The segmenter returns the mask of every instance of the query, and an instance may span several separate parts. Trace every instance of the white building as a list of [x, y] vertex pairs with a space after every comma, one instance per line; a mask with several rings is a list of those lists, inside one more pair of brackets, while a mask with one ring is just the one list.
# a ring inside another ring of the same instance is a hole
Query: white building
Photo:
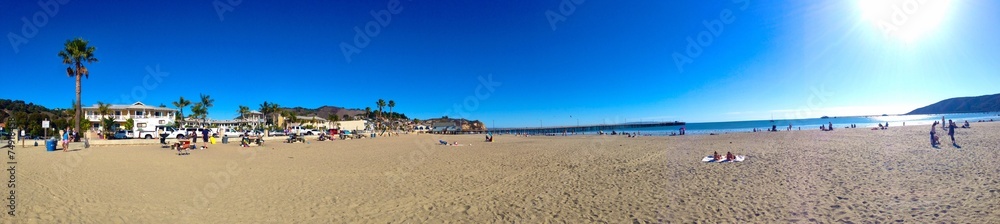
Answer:
[[154, 130], [155, 126], [160, 125], [167, 125], [171, 123], [175, 120], [175, 113], [179, 110], [170, 108], [148, 106], [139, 101], [135, 103], [126, 105], [109, 105], [110, 113], [102, 116], [99, 112], [99, 107], [95, 105], [87, 107], [82, 107], [84, 117], [92, 123], [92, 127], [96, 130], [105, 130], [105, 127], [101, 127], [103, 118], [108, 117], [113, 118], [116, 125], [107, 130], [120, 130], [130, 117], [133, 121], [133, 131], [144, 130]]

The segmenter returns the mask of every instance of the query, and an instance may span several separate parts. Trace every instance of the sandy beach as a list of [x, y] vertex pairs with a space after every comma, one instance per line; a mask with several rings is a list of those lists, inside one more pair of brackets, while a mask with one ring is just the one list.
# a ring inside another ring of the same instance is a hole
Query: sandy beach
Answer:
[[[622, 223], [812, 223], [816, 222], [891, 223], [993, 223], [1000, 222], [1000, 162], [995, 158], [1000, 148], [1000, 123], [973, 123], [973, 129], [957, 129], [959, 149], [943, 136], [941, 149], [929, 147], [928, 126], [895, 127], [880, 132], [861, 128], [823, 132], [816, 130], [769, 133], [734, 133], [719, 135], [629, 138], [618, 136], [530, 137], [496, 136], [497, 143], [482, 143], [482, 136], [403, 135], [396, 137], [287, 144], [270, 141], [263, 147], [241, 148], [234, 144], [218, 145], [183, 156], [157, 146], [94, 147], [74, 152], [46, 152], [43, 147], [16, 148], [16, 216], [5, 215], [2, 223], [492, 223], [592, 222]], [[748, 161], [725, 164], [702, 163], [699, 159], [715, 151], [747, 155]], [[436, 145], [439, 139], [464, 144], [460, 146]]]

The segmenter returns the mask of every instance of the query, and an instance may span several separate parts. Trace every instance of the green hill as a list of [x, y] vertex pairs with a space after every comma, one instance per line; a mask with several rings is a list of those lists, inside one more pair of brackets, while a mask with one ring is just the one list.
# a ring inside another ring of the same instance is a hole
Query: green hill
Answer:
[[907, 115], [922, 114], [964, 113], [991, 112], [1000, 111], [1000, 94], [995, 94], [993, 95], [988, 95], [972, 97], [961, 97], [948, 99], [923, 107], [919, 108], [907, 113]]

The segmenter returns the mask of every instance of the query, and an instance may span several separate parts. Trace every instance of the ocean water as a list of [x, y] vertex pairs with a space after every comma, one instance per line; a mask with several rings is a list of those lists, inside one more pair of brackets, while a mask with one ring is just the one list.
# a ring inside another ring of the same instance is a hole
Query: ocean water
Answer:
[[[818, 130], [820, 126], [832, 123], [835, 129], [842, 129], [853, 124], [860, 128], [868, 128], [877, 127], [879, 123], [884, 125], [888, 122], [890, 128], [907, 125], [928, 125], [936, 121], [940, 121], [943, 116], [954, 121], [960, 125], [966, 121], [975, 126], [979, 120], [991, 120], [1000, 121], [1000, 115], [993, 113], [966, 113], [962, 114], [911, 115], [856, 117], [839, 117], [803, 119], [781, 120], [734, 121], [726, 122], [687, 123], [685, 126], [687, 134], [700, 134], [742, 132], [751, 132], [754, 128], [766, 130], [775, 125], [779, 131], [785, 131], [790, 123], [794, 130], [806, 130], [811, 129]], [[668, 127], [642, 128], [634, 129], [604, 130], [607, 134], [612, 131], [621, 132], [639, 132], [643, 135], [649, 134], [654, 135], [668, 135], [672, 133], [677, 133], [680, 126], [670, 126]]]

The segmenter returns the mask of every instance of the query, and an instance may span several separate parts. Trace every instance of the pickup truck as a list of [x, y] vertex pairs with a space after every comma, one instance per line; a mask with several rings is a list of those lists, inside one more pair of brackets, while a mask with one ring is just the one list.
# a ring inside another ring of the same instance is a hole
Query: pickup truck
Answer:
[[291, 134], [312, 135], [321, 133], [320, 131], [311, 129], [307, 129], [303, 128], [300, 126], [295, 126], [290, 128], [289, 133], [290, 134]]

